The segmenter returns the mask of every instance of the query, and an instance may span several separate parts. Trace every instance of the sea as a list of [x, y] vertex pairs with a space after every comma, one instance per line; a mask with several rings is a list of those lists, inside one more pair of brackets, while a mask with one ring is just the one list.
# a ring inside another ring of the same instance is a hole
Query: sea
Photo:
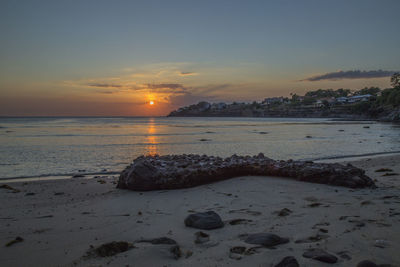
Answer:
[[144, 117], [20, 117], [16, 118], [2, 117], [0, 121], [0, 179], [69, 176], [77, 174], [87, 175], [102, 174], [117, 174], [133, 161], [136, 157], [143, 155], [190, 154], [203, 154], [225, 157], [233, 155], [255, 155], [259, 153], [274, 159], [317, 160], [376, 155], [400, 152], [400, 125], [370, 121], [345, 121], [330, 119], [268, 118], [234, 118]]

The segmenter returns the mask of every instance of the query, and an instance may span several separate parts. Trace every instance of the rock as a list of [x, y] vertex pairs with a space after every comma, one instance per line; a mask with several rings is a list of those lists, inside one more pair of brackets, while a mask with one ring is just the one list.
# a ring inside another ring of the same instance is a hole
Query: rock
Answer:
[[283, 208], [282, 210], [274, 212], [274, 214], [277, 214], [279, 216], [286, 216], [292, 213], [292, 212], [291, 210], [287, 208]]
[[75, 174], [77, 175], [73, 175], [72, 178], [82, 178], [86, 176], [79, 174]]
[[257, 234], [252, 234], [248, 235], [244, 242], [251, 244], [261, 245], [267, 247], [272, 247], [277, 245], [284, 244], [289, 242], [289, 239], [280, 237], [280, 236], [274, 234], [268, 233], [255, 233]]
[[232, 247], [230, 250], [231, 253], [242, 254], [244, 254], [246, 250], [246, 247], [238, 246], [236, 247]]
[[13, 193], [17, 193], [21, 191], [20, 190], [12, 187], [6, 184], [2, 184], [4, 185], [0, 185], [0, 188], [9, 190], [13, 192]]
[[286, 256], [288, 257], [283, 258], [279, 263], [274, 266], [275, 267], [298, 267], [300, 266], [298, 262], [295, 258], [291, 256]]
[[318, 207], [322, 205], [322, 203], [316, 202], [314, 203], [312, 203], [307, 206], [311, 207]]
[[386, 248], [390, 246], [390, 243], [388, 241], [384, 240], [375, 240], [374, 245], [376, 247], [382, 248]]
[[186, 226], [199, 229], [205, 230], [209, 230], [213, 229], [222, 228], [224, 225], [220, 217], [216, 212], [212, 211], [207, 212], [191, 214], [186, 218], [184, 222]]
[[239, 260], [243, 257], [242, 256], [246, 251], [246, 247], [236, 246], [238, 247], [232, 247], [230, 250], [230, 252], [229, 257], [232, 259]]
[[178, 259], [182, 256], [182, 252], [179, 246], [180, 245], [176, 245], [170, 248], [170, 252], [171, 252], [174, 258], [175, 259], [177, 260]]
[[296, 240], [295, 243], [310, 243], [317, 242], [321, 240], [325, 239], [329, 237], [329, 235], [324, 235], [316, 234], [315, 236], [311, 236], [309, 237]]
[[93, 255], [91, 256], [108, 257], [113, 256], [120, 253], [127, 251], [130, 249], [134, 248], [133, 244], [123, 241], [114, 241], [112, 242], [103, 244], [96, 248], [89, 250], [88, 255], [88, 256]]
[[203, 232], [200, 231], [195, 233], [195, 237], [196, 237], [194, 242], [197, 244], [201, 244], [209, 241], [210, 240], [210, 236], [207, 234]]
[[356, 267], [378, 267], [378, 265], [371, 261], [367, 260], [362, 260], [364, 261], [359, 262]]
[[26, 196], [31, 196], [35, 195], [35, 193], [31, 192], [29, 192], [24, 195]]
[[252, 220], [246, 219], [232, 219], [234, 220], [230, 220], [229, 223], [231, 225], [245, 224], [249, 222], [252, 222]]
[[25, 240], [23, 238], [18, 236], [19, 237], [17, 237], [13, 240], [10, 241], [5, 244], [6, 247], [9, 247], [17, 243], [19, 243]]
[[393, 172], [393, 170], [388, 168], [382, 168], [375, 170], [375, 172]]
[[165, 244], [174, 245], [178, 243], [174, 240], [170, 238], [166, 237], [159, 237], [161, 238], [147, 239], [143, 239], [136, 242], [145, 242], [157, 245], [158, 244]]
[[323, 262], [328, 263], [336, 263], [338, 259], [336, 256], [332, 255], [321, 249], [316, 248], [314, 249], [310, 249], [307, 251], [303, 253], [303, 257], [308, 258], [309, 258]]
[[122, 171], [118, 180], [117, 188], [141, 191], [187, 188], [218, 181], [240, 176], [276, 176], [287, 177], [302, 181], [355, 188], [376, 187], [372, 179], [365, 175], [364, 171], [349, 164], [345, 165], [337, 163], [316, 163], [308, 161], [296, 161], [292, 160], [284, 161], [276, 161], [266, 157], [262, 154], [255, 156], [242, 156], [234, 155], [224, 159], [212, 156], [189, 155], [142, 156], [135, 159], [132, 164]]

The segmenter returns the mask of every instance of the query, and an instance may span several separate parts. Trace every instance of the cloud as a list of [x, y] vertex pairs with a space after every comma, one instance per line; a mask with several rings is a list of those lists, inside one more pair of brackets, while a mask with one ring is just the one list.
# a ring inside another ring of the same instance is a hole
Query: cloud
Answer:
[[87, 85], [92, 87], [109, 88], [122, 88], [123, 86], [124, 85], [116, 84], [100, 83], [88, 83]]
[[300, 81], [312, 81], [331, 80], [352, 79], [360, 79], [377, 78], [388, 77], [394, 74], [395, 72], [396, 71], [375, 70], [367, 71], [355, 70], [351, 70], [349, 71], [342, 71], [332, 72], [320, 75], [313, 76], [302, 80]]
[[151, 89], [162, 89], [166, 88], [171, 89], [176, 89], [183, 88], [185, 87], [181, 84], [175, 83], [163, 83], [159, 84], [147, 84], [147, 87]]
[[178, 74], [181, 76], [193, 76], [198, 74], [195, 72], [188, 72], [182, 71]]

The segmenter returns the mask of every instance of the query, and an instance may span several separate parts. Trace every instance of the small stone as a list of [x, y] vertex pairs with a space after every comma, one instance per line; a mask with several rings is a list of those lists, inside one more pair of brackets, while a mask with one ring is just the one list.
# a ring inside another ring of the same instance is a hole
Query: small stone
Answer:
[[161, 238], [148, 239], [140, 240], [136, 242], [145, 242], [157, 245], [158, 244], [167, 244], [171, 245], [176, 244], [178, 243], [174, 240], [170, 238], [166, 237], [159, 237]]
[[275, 267], [298, 267], [300, 266], [298, 262], [295, 258], [291, 256], [286, 256], [288, 257], [283, 258], [279, 263], [274, 266]]
[[336, 263], [338, 259], [337, 257], [324, 251], [325, 250], [314, 248], [316, 249], [310, 249], [307, 251], [303, 253], [303, 257], [308, 258], [309, 258], [323, 262], [330, 263]]
[[230, 220], [229, 223], [231, 225], [246, 224], [244, 223], [252, 222], [252, 220], [246, 219], [232, 219], [234, 220]]
[[286, 216], [292, 213], [292, 212], [291, 210], [287, 208], [283, 208], [282, 210], [274, 212], [276, 214], [279, 216]]
[[375, 240], [374, 245], [376, 247], [382, 248], [386, 248], [390, 246], [389, 242], [385, 240]]
[[7, 245], [4, 246], [9, 247], [17, 243], [24, 241], [24, 240], [23, 238], [18, 236], [19, 237], [17, 237], [13, 240], [12, 240], [5, 244]]
[[378, 265], [371, 261], [367, 260], [364, 260], [362, 261], [357, 264], [357, 267], [378, 267]]
[[195, 243], [197, 244], [201, 244], [209, 241], [210, 240], [210, 236], [207, 234], [203, 232], [199, 231], [200, 232], [196, 232], [195, 235], [196, 239], [195, 237]]
[[174, 258], [175, 259], [177, 260], [178, 259], [182, 256], [182, 252], [179, 246], [180, 245], [176, 245], [170, 248], [170, 252], [171, 252]]
[[184, 221], [185, 225], [189, 227], [205, 230], [209, 230], [214, 229], [221, 228], [225, 225], [224, 224], [221, 219], [221, 218], [216, 212], [212, 211], [207, 211], [209, 212], [198, 213], [192, 214], [188, 216], [187, 217]]
[[89, 250], [88, 255], [92, 255], [102, 257], [109, 257], [127, 251], [132, 248], [134, 248], [133, 244], [123, 241], [114, 241], [112, 242], [103, 244], [96, 248], [91, 248], [93, 249]]
[[246, 247], [238, 246], [236, 247], [232, 247], [230, 250], [231, 253], [242, 254], [244, 254], [246, 250]]
[[277, 245], [284, 244], [289, 242], [289, 239], [280, 237], [280, 236], [274, 234], [268, 233], [258, 233], [254, 234], [249, 234], [245, 240], [246, 243], [251, 244], [261, 245], [267, 247], [272, 247]]

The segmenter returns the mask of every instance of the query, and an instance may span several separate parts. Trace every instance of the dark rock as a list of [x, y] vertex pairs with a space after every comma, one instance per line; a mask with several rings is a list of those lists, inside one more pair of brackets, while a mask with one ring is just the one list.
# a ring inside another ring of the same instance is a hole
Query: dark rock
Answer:
[[291, 210], [287, 208], [283, 208], [282, 210], [274, 212], [276, 214], [279, 216], [286, 216], [292, 213], [292, 212]]
[[90, 255], [102, 257], [109, 257], [130, 250], [128, 249], [134, 248], [133, 244], [123, 241], [114, 241], [112, 242], [103, 244], [98, 247], [93, 249], [89, 251], [88, 255]]
[[393, 172], [393, 170], [388, 168], [382, 168], [375, 170], [375, 172]]
[[362, 261], [357, 264], [357, 267], [378, 267], [378, 265], [371, 261], [367, 260], [364, 260]]
[[147, 239], [143, 239], [136, 242], [145, 242], [153, 244], [165, 244], [174, 245], [178, 243], [174, 240], [170, 238], [166, 237], [159, 237], [161, 238]]
[[182, 252], [179, 245], [176, 245], [170, 248], [170, 252], [171, 252], [174, 258], [175, 259], [177, 260], [178, 259], [182, 256]]
[[232, 247], [230, 250], [231, 253], [240, 254], [244, 254], [246, 250], [246, 247], [238, 246], [236, 247]]
[[299, 239], [294, 242], [297, 243], [310, 243], [317, 242], [321, 240], [325, 239], [329, 237], [328, 235], [322, 235], [316, 234], [318, 235], [308, 237], [306, 238]]
[[224, 225], [220, 217], [216, 212], [212, 211], [207, 211], [209, 212], [198, 213], [192, 214], [187, 217], [184, 222], [186, 226], [195, 228], [199, 229], [208, 230], [220, 228], [222, 228]]
[[79, 174], [75, 174], [77, 175], [73, 175], [72, 178], [81, 178], [86, 176]]
[[198, 185], [210, 183], [235, 177], [248, 175], [257, 176], [279, 176], [292, 178], [301, 181], [334, 185], [355, 188], [376, 187], [372, 179], [365, 175], [364, 171], [349, 164], [345, 165], [334, 163], [318, 163], [302, 161], [275, 161], [260, 154], [256, 156], [240, 156], [234, 155], [224, 159], [212, 156], [189, 155], [141, 156], [134, 160], [132, 164], [122, 171], [118, 181], [117, 188], [141, 191], [173, 189], [193, 187]]
[[396, 176], [400, 174], [397, 173], [386, 173], [381, 176]]
[[232, 219], [234, 220], [230, 220], [229, 223], [231, 225], [245, 224], [249, 222], [252, 222], [252, 220], [246, 219]]
[[13, 193], [17, 193], [21, 191], [20, 190], [12, 187], [6, 184], [2, 184], [4, 185], [0, 185], [1, 190], [2, 189], [6, 189], [12, 191]]
[[253, 244], [260, 245], [267, 247], [272, 247], [277, 245], [284, 244], [289, 242], [289, 239], [280, 237], [280, 236], [274, 234], [268, 233], [255, 233], [257, 234], [252, 234], [248, 235], [246, 239], [244, 241], [249, 244]]
[[23, 238], [18, 236], [18, 237], [15, 238], [15, 239], [8, 242], [7, 242], [5, 246], [8, 247], [9, 247], [17, 243], [19, 243], [25, 240]]
[[298, 262], [295, 258], [291, 256], [288, 256], [284, 258], [276, 265], [273, 267], [298, 267], [300, 266]]
[[337, 255], [341, 256], [339, 257], [345, 260], [350, 260], [352, 259], [350, 255], [349, 255], [347, 251], [340, 251], [342, 252], [338, 252]]
[[31, 192], [29, 192], [24, 195], [26, 196], [31, 196], [35, 195], [35, 193]]
[[311, 207], [318, 207], [322, 205], [322, 203], [316, 202], [314, 203], [312, 203], [307, 206]]
[[210, 240], [210, 236], [207, 234], [203, 232], [199, 231], [200, 232], [196, 232], [195, 235], [196, 239], [195, 237], [195, 243], [197, 244], [201, 244], [209, 241]]
[[338, 259], [337, 257], [324, 251], [325, 250], [314, 248], [316, 249], [310, 249], [307, 251], [303, 253], [303, 257], [308, 258], [309, 258], [323, 262], [328, 263], [336, 263]]

